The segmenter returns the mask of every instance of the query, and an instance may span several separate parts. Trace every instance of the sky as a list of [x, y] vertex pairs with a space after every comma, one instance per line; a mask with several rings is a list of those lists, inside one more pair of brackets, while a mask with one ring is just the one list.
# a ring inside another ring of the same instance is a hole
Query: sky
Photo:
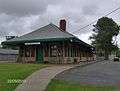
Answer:
[[[67, 23], [67, 31], [73, 34], [78, 37], [82, 40], [87, 43], [90, 43], [89, 37], [93, 32], [92, 33], [93, 26], [96, 22], [94, 23], [90, 26], [84, 29], [81, 30], [79, 29], [90, 23], [100, 18], [116, 8], [120, 7], [120, 0], [0, 0], [0, 42], [5, 40], [5, 38], [4, 36], [8, 35], [12, 35], [19, 36], [23, 35], [27, 33], [35, 30], [50, 23], [57, 24], [55, 25], [59, 26], [59, 20], [62, 19], [66, 19]], [[120, 10], [119, 10], [114, 13], [108, 16], [109, 17], [119, 24], [120, 24]], [[120, 34], [117, 38], [118, 43], [120, 46]]]

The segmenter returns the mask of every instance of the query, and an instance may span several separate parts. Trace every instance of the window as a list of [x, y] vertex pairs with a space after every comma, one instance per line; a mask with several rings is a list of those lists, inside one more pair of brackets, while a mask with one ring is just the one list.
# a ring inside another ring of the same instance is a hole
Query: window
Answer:
[[75, 48], [73, 47], [71, 47], [71, 57], [74, 57], [75, 55]]
[[78, 51], [76, 47], [75, 49], [75, 57], [77, 57], [77, 51]]
[[75, 56], [79, 57], [78, 52], [79, 54], [79, 49], [77, 47], [77, 55]]
[[59, 45], [57, 48], [57, 55], [59, 56], [63, 56], [63, 50], [62, 46]]
[[31, 48], [31, 57], [35, 57], [35, 48]]
[[69, 56], [67, 55], [68, 53], [68, 47], [66, 45], [64, 49], [65, 49], [65, 57]]
[[52, 57], [56, 57], [57, 55], [57, 46], [55, 45], [51, 45], [50, 48], [50, 56]]
[[82, 52], [82, 56], [85, 57], [85, 52]]
[[20, 57], [23, 57], [24, 55], [24, 48], [22, 46], [20, 49]]
[[65, 57], [70, 57], [70, 51], [71, 51], [69, 46], [67, 47], [65, 47]]
[[73, 57], [75, 57], [75, 48], [73, 46]]
[[70, 57], [70, 48], [68, 46], [68, 57]]
[[81, 56], [82, 56], [80, 51], [80, 59], [81, 61]]
[[44, 52], [45, 50], [45, 57], [48, 57], [49, 55], [49, 48], [46, 44], [45, 48]]
[[25, 53], [25, 57], [30, 57], [30, 49], [27, 47], [26, 46]]

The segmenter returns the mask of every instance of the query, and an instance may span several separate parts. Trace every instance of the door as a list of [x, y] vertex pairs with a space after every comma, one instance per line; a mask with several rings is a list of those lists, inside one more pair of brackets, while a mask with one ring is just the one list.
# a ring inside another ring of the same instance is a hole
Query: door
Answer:
[[41, 48], [37, 48], [36, 53], [36, 58], [37, 62], [43, 62], [43, 49]]

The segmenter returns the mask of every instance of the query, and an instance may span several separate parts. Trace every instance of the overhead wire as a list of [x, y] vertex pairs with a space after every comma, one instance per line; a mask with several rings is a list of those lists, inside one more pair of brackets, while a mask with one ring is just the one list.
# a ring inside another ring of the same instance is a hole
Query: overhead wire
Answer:
[[[73, 33], [74, 34], [79, 32], [79, 31], [84, 29], [90, 26], [96, 22], [99, 18], [90, 23], [77, 30], [71, 33]], [[106, 15], [100, 17], [106, 17], [119, 10], [120, 8], [120, 7], [119, 7], [115, 9], [106, 14]]]

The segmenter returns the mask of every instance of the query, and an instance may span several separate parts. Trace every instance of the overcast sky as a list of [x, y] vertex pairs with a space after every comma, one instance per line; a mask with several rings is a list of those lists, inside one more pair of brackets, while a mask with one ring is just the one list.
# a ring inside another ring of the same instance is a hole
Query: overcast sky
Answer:
[[[67, 31], [68, 31], [72, 33], [75, 31], [78, 30], [80, 31], [73, 33], [77, 36], [82, 40], [88, 43], [90, 43], [90, 41], [88, 39], [92, 32], [92, 25], [89, 27], [82, 30], [79, 30], [81, 28], [97, 19], [115, 9], [119, 7], [120, 7], [120, 0], [0, 0], [0, 38], [2, 42], [4, 40], [3, 37], [3, 36], [8, 35], [17, 35], [19, 36], [25, 34], [50, 23], [52, 22], [54, 24], [59, 25], [59, 20], [62, 19], [66, 19], [67, 23]], [[110, 15], [109, 17], [114, 19], [119, 25], [120, 23], [120, 10], [118, 10], [118, 11]], [[120, 37], [119, 35], [118, 40], [120, 43]]]

